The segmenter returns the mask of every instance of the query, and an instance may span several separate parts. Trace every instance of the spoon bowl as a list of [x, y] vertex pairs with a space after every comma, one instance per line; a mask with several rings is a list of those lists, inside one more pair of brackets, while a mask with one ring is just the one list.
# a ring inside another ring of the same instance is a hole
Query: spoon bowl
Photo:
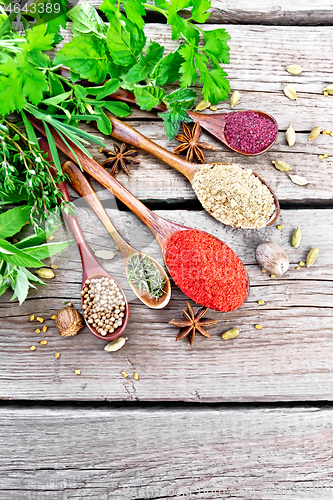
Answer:
[[147, 306], [154, 309], [163, 309], [168, 303], [171, 296], [171, 288], [170, 281], [163, 267], [153, 258], [131, 246], [120, 234], [115, 227], [104, 209], [96, 193], [89, 182], [84, 175], [72, 161], [66, 161], [62, 166], [62, 170], [69, 178], [71, 187], [76, 191], [78, 195], [85, 198], [85, 200], [102, 222], [115, 242], [122, 255], [124, 261], [126, 276], [128, 276], [128, 266], [130, 259], [136, 255], [148, 258], [152, 265], [157, 268], [164, 282], [163, 295], [157, 299], [144, 292], [140, 291], [131, 281], [128, 281], [129, 285], [136, 296]]
[[[101, 266], [92, 253], [84, 237], [76, 217], [71, 214], [67, 215], [63, 213], [64, 218], [68, 225], [79, 248], [82, 264], [82, 283], [81, 292], [86, 284], [86, 280], [107, 277], [114, 280], [119, 289], [125, 303], [125, 310], [122, 325], [115, 330], [115, 331], [104, 336], [99, 333], [93, 326], [89, 324], [83, 308], [83, 298], [81, 294], [81, 303], [84, 319], [87, 327], [94, 336], [102, 340], [110, 341], [119, 337], [123, 332], [127, 325], [129, 314], [128, 302], [125, 293], [113, 277]], [[43, 137], [38, 140], [41, 151], [47, 153], [47, 160], [53, 163], [53, 159], [49, 147], [47, 140]], [[71, 200], [64, 182], [62, 182], [57, 184], [66, 201], [70, 202]], [[55, 169], [51, 169], [51, 173], [55, 175]]]

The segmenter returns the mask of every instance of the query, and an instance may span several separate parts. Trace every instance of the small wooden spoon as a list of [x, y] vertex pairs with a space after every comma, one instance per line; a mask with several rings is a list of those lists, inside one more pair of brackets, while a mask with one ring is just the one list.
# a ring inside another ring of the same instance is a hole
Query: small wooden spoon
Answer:
[[62, 166], [63, 172], [69, 176], [71, 187], [76, 191], [79, 196], [84, 197], [85, 200], [102, 222], [115, 242], [123, 257], [127, 277], [128, 264], [131, 256], [137, 255], [148, 258], [153, 265], [156, 266], [164, 282], [165, 282], [163, 295], [157, 299], [150, 297], [148, 293], [143, 293], [129, 281], [129, 285], [137, 297], [147, 306], [154, 309], [163, 309], [168, 303], [171, 296], [171, 287], [169, 279], [163, 267], [153, 258], [131, 246], [120, 234], [115, 227], [104, 209], [97, 195], [87, 179], [75, 164], [70, 161], [66, 161]]
[[[163, 148], [128, 125], [114, 117], [106, 113], [112, 125], [112, 131], [111, 135], [120, 141], [128, 143], [153, 155], [181, 173], [192, 183], [194, 176], [200, 169], [202, 165], [191, 163], [169, 151]], [[269, 190], [274, 200], [275, 209], [266, 223], [266, 226], [273, 224], [277, 219], [280, 212], [280, 208], [278, 200], [272, 188], [257, 174], [254, 171], [253, 173]], [[207, 210], [212, 216], [214, 215]]]
[[[70, 214], [66, 215], [64, 212], [63, 215], [74, 237], [79, 249], [82, 263], [82, 286], [81, 291], [85, 287], [85, 283], [88, 278], [89, 280], [104, 277], [115, 279], [101, 266], [92, 253], [84, 237], [76, 217]], [[116, 282], [119, 289], [124, 298], [125, 308], [123, 320], [123, 324], [112, 333], [103, 336], [98, 333], [95, 328], [89, 324], [85, 315], [83, 314], [87, 326], [93, 335], [100, 339], [109, 341], [118, 338], [124, 331], [127, 325], [129, 314], [129, 309], [126, 296], [120, 285]], [[47, 159], [49, 162], [53, 162], [52, 156], [46, 139], [42, 138], [38, 140], [41, 151], [47, 153]], [[66, 201], [70, 202], [71, 200], [64, 182], [56, 184], [61, 191]], [[83, 307], [83, 298], [81, 295], [81, 304]]]
[[[160, 247], [164, 261], [167, 267], [166, 256], [167, 242], [172, 235], [180, 231], [192, 229], [171, 222], [153, 213], [113, 177], [97, 162], [93, 159], [89, 157], [70, 141], [68, 141], [71, 147], [77, 156], [85, 171], [95, 179], [121, 201], [141, 219], [153, 233]], [[56, 146], [74, 162], [76, 159], [73, 153], [60, 137], [56, 130], [50, 127]], [[47, 136], [42, 122], [29, 114], [29, 120], [35, 128], [45, 136]], [[247, 275], [247, 296], [250, 289], [249, 280]], [[234, 279], [237, 280], [237, 275]]]

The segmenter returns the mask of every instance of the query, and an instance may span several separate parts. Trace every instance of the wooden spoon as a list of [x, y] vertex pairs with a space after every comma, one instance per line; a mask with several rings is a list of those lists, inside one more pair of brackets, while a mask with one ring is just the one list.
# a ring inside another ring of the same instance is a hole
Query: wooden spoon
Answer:
[[[112, 131], [111, 135], [120, 141], [125, 142], [152, 154], [181, 173], [192, 183], [194, 176], [200, 169], [202, 165], [191, 163], [169, 151], [163, 148], [128, 125], [114, 117], [106, 113], [112, 125]], [[280, 212], [280, 208], [278, 200], [272, 188], [257, 174], [254, 171], [253, 173], [269, 190], [274, 200], [275, 209], [266, 223], [266, 226], [273, 224], [277, 219]], [[212, 216], [214, 216], [211, 212], [207, 210]]]
[[147, 306], [154, 309], [163, 309], [168, 303], [171, 296], [171, 287], [169, 279], [163, 267], [153, 258], [131, 246], [120, 234], [115, 227], [104, 209], [97, 195], [84, 175], [74, 163], [70, 161], [66, 161], [62, 166], [63, 172], [69, 176], [71, 187], [76, 191], [78, 195], [85, 198], [85, 200], [102, 222], [115, 242], [122, 255], [124, 261], [126, 276], [128, 275], [128, 265], [130, 258], [136, 255], [148, 258], [153, 265], [156, 266], [162, 278], [165, 283], [163, 291], [163, 295], [156, 300], [156, 298], [151, 298], [149, 294], [142, 292], [129, 280], [129, 284], [136, 296]]
[[[180, 231], [192, 229], [171, 222], [153, 213], [113, 177], [98, 163], [94, 159], [90, 158], [75, 145], [71, 141], [67, 141], [77, 156], [85, 171], [95, 179], [121, 201], [141, 219], [153, 233], [160, 247], [164, 261], [167, 267], [166, 256], [167, 242], [171, 236]], [[50, 127], [51, 132], [57, 147], [72, 160], [77, 161], [73, 153], [60, 137], [56, 130]], [[42, 122], [29, 114], [29, 120], [35, 128], [45, 136], [47, 136]], [[248, 276], [247, 277], [246, 291], [248, 295], [250, 287]], [[236, 275], [235, 281], [238, 279]]]
[[[104, 277], [115, 279], [101, 266], [92, 253], [84, 237], [76, 217], [70, 214], [66, 215], [64, 212], [63, 215], [74, 237], [79, 249], [82, 263], [82, 286], [81, 291], [85, 287], [85, 283], [88, 278], [89, 280]], [[127, 325], [129, 313], [129, 308], [125, 293], [117, 282], [116, 283], [119, 289], [124, 298], [125, 308], [123, 320], [123, 324], [112, 333], [103, 336], [98, 333], [95, 328], [89, 324], [85, 315], [83, 314], [87, 326], [93, 335], [100, 339], [109, 341], [118, 338], [124, 331]], [[49, 162], [53, 162], [53, 160], [47, 140], [42, 137], [39, 141], [39, 146], [41, 150], [47, 153], [47, 159]], [[63, 195], [66, 201], [70, 202], [71, 200], [64, 182], [57, 184]], [[83, 298], [81, 295], [81, 304], [83, 308]], [[55, 171], [53, 168], [53, 174]]]

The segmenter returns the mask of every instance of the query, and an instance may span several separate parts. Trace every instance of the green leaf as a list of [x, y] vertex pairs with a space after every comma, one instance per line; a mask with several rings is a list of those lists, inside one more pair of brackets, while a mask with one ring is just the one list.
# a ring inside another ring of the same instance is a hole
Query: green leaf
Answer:
[[7, 262], [15, 265], [27, 267], [34, 267], [34, 268], [43, 266], [42, 262], [33, 256], [28, 254], [12, 245], [5, 240], [0, 240], [0, 257]]
[[41, 101], [41, 103], [49, 105], [56, 105], [60, 103], [65, 101], [66, 99], [72, 95], [72, 91], [67, 91], [69, 92], [62, 93], [53, 97], [48, 98]]
[[35, 131], [32, 125], [28, 119], [27, 118], [23, 110], [22, 109], [21, 114], [25, 129], [27, 133], [28, 138], [31, 144], [37, 145], [39, 143], [38, 142]]
[[145, 86], [143, 87], [136, 87], [134, 91], [135, 97], [140, 108], [149, 111], [155, 106], [161, 102], [165, 95], [165, 92], [161, 87]]
[[229, 47], [226, 42], [230, 39], [230, 35], [225, 31], [227, 30], [220, 28], [222, 29], [218, 29], [210, 31], [205, 31], [203, 35], [206, 43], [201, 49], [208, 57], [212, 59], [214, 63], [219, 62], [225, 64], [229, 64], [230, 60], [230, 51]]
[[19, 232], [21, 229], [29, 219], [31, 208], [31, 206], [20, 206], [7, 211], [0, 215], [0, 238], [7, 238], [12, 236]]
[[29, 288], [29, 284], [28, 279], [25, 273], [20, 269], [19, 270], [18, 268], [16, 277], [14, 279], [14, 283], [12, 283], [12, 287], [14, 291], [14, 297], [18, 296], [17, 297], [20, 305], [23, 303], [26, 298], [28, 294]]
[[25, 252], [31, 256], [35, 257], [37, 259], [44, 259], [52, 256], [62, 251], [73, 243], [73, 241], [65, 241], [67, 242], [48, 243], [40, 245], [36, 247], [31, 247], [25, 248]]
[[55, 74], [51, 72], [49, 72], [48, 79], [49, 86], [49, 90], [51, 97], [55, 96], [64, 92], [64, 88], [58, 76], [58, 75]]
[[159, 61], [159, 62], [154, 69], [151, 77], [156, 86], [162, 86], [168, 83], [171, 83], [175, 81], [179, 78], [180, 67], [184, 60], [178, 49], [176, 51], [169, 54]]
[[181, 86], [184, 87], [189, 87], [196, 82], [198, 76], [195, 64], [194, 58], [197, 52], [197, 48], [194, 41], [192, 41], [191, 44], [181, 45], [179, 51], [183, 57], [184, 61], [181, 66], [180, 70], [182, 74], [180, 78]]
[[48, 126], [46, 122], [44, 121], [43, 123], [50, 150], [52, 157], [54, 163], [58, 172], [62, 172], [59, 158], [56, 145], [54, 139]]
[[19, 267], [20, 270], [27, 276], [28, 280], [35, 282], [39, 284], [47, 286], [46, 285], [46, 283], [41, 280], [38, 276], [32, 273], [25, 268], [23, 267]]
[[102, 110], [101, 109], [98, 115], [100, 118], [101, 119], [97, 121], [97, 127], [99, 131], [106, 135], [111, 135], [112, 130], [112, 126], [110, 121]]
[[222, 100], [228, 99], [228, 94], [230, 91], [230, 84], [226, 78], [227, 74], [222, 68], [206, 71], [202, 71], [201, 74], [200, 80], [203, 84], [203, 91], [204, 99], [207, 100], [213, 104], [218, 104]]
[[136, 63], [137, 61], [137, 57], [141, 52], [146, 42], [146, 38], [143, 30], [126, 18], [120, 20], [115, 17], [110, 19], [110, 26], [107, 33], [107, 46], [113, 61], [117, 65], [125, 66], [126, 67]]
[[125, 117], [130, 115], [132, 110], [131, 109], [126, 103], [109, 101], [103, 101], [103, 107], [113, 114], [118, 117]]
[[2, 283], [0, 286], [0, 296], [2, 296], [9, 287], [10, 285], [6, 283]]
[[51, 231], [41, 231], [36, 234], [34, 234], [30, 235], [16, 243], [15, 246], [17, 248], [22, 249], [27, 247], [31, 247], [39, 245], [44, 241], [52, 234], [62, 225], [60, 224], [56, 225]]
[[169, 139], [172, 140], [177, 133], [181, 122], [187, 123], [193, 120], [191, 119], [183, 108], [181, 103], [174, 103], [172, 108], [167, 111], [168, 112], [163, 113], [159, 113], [159, 116], [164, 120], [164, 124], [165, 130]]
[[120, 84], [119, 79], [113, 78], [109, 80], [101, 87], [99, 89], [94, 95], [95, 95], [97, 99], [101, 100], [115, 92], [119, 89]]
[[50, 60], [49, 56], [40, 50], [33, 50], [27, 54], [28, 61], [35, 66], [37, 66], [43, 68], [49, 68], [51, 60]]
[[41, 50], [45, 51], [53, 49], [54, 38], [54, 34], [52, 33], [47, 34], [46, 32], [47, 28], [46, 24], [41, 24], [34, 27], [26, 32], [27, 44], [27, 50], [31, 51], [34, 50]]
[[103, 21], [98, 14], [95, 8], [88, 2], [83, 2], [73, 7], [68, 13], [68, 17], [72, 22], [71, 29], [74, 36], [85, 35], [93, 35], [100, 39], [106, 39], [107, 27]]
[[69, 66], [71, 70], [77, 73], [81, 78], [86, 79], [94, 83], [102, 83], [106, 78], [110, 65], [106, 52], [105, 45], [100, 40], [93, 36], [89, 35], [84, 36], [78, 36], [68, 43], [59, 51], [57, 53], [54, 60], [54, 65], [62, 64]]
[[144, 24], [145, 24], [143, 18], [146, 14], [145, 12], [145, 8], [143, 7], [142, 3], [146, 3], [143, 1], [143, 2], [135, 0], [123, 0], [122, 3], [123, 3], [127, 18], [129, 19], [140, 28], [143, 28]]
[[139, 63], [133, 66], [126, 77], [126, 81], [134, 83], [139, 82], [146, 79], [150, 75], [152, 71], [163, 55], [164, 47], [156, 42], [149, 42], [146, 52], [146, 56], [141, 56]]
[[179, 89], [165, 96], [164, 101], [171, 104], [171, 103], [182, 102], [191, 102], [191, 106], [193, 105], [194, 101], [197, 97], [197, 95], [192, 89], [188, 88], [184, 89]]
[[205, 11], [207, 11], [211, 6], [211, 4], [210, 0], [195, 0], [193, 8], [191, 11], [191, 17], [190, 19], [199, 23], [205, 23], [206, 21], [209, 17], [210, 13]]

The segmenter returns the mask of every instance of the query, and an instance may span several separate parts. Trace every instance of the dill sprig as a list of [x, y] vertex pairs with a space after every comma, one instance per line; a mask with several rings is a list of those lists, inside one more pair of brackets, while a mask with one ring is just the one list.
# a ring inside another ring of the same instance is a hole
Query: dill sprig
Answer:
[[142, 255], [136, 254], [130, 256], [127, 268], [127, 278], [128, 282], [133, 284], [142, 294], [148, 293], [151, 298], [155, 298], [157, 300], [165, 293], [164, 289], [165, 283], [157, 266], [149, 259], [147, 255]]

